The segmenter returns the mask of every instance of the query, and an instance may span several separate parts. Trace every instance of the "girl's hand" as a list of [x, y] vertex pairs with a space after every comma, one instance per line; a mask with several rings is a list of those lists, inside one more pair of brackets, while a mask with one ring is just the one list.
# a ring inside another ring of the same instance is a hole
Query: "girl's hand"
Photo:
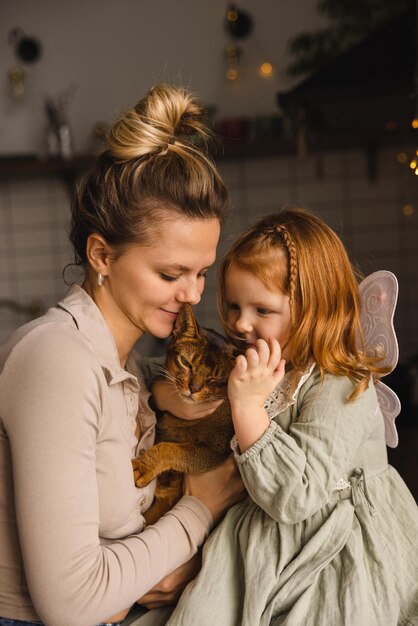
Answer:
[[198, 403], [188, 400], [180, 395], [172, 382], [164, 380], [155, 380], [152, 385], [151, 389], [154, 401], [158, 409], [162, 411], [165, 410], [182, 419], [191, 420], [205, 417], [213, 412], [222, 404], [223, 400], [215, 400]]
[[234, 427], [241, 453], [248, 449], [262, 436], [269, 426], [270, 422], [266, 412], [263, 406], [268, 396], [283, 378], [285, 373], [285, 360], [281, 358], [281, 349], [279, 343], [276, 339], [272, 338], [267, 341], [261, 339], [257, 340], [255, 348], [249, 348], [245, 355], [238, 355], [235, 366], [230, 375], [228, 383], [228, 394], [230, 402]]
[[279, 342], [275, 338], [270, 338], [267, 343], [264, 339], [258, 339], [254, 348], [249, 348], [245, 354], [237, 357], [235, 366], [230, 375], [228, 383], [228, 394], [231, 405], [236, 407], [243, 406], [262, 406], [271, 392], [284, 377], [285, 369], [285, 361], [281, 357], [281, 350]]
[[156, 584], [150, 591], [137, 601], [137, 603], [149, 609], [153, 609], [168, 605], [177, 601], [188, 583], [196, 577], [201, 567], [201, 557], [200, 552], [195, 555], [187, 562], [179, 567]]

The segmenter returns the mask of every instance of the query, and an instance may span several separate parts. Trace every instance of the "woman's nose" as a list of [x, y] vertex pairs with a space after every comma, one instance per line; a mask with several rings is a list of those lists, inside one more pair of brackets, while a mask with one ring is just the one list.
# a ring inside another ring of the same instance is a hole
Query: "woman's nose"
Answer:
[[192, 305], [195, 305], [199, 303], [201, 299], [201, 295], [202, 291], [198, 289], [197, 284], [194, 282], [182, 289], [177, 295], [177, 300], [182, 303], [186, 302]]

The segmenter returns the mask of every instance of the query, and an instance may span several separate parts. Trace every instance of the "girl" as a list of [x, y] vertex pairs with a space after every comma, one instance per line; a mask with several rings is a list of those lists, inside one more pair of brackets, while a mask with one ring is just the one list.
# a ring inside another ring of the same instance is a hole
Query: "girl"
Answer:
[[388, 626], [418, 624], [418, 511], [412, 496], [396, 471], [388, 465], [384, 436], [384, 423], [374, 387], [374, 379], [385, 372], [377, 358], [369, 358], [357, 347], [360, 330], [358, 287], [345, 250], [338, 236], [320, 219], [298, 208], [264, 218], [239, 237], [224, 259], [220, 269], [219, 304], [226, 331], [247, 349], [244, 356], [239, 357], [229, 379], [228, 391], [236, 435], [231, 445], [250, 499], [232, 508], [204, 547], [202, 571], [187, 588], [168, 622], [169, 626], [261, 626], [284, 624], [291, 626]]
[[22, 327], [0, 349], [0, 625], [90, 626], [103, 622], [121, 623], [133, 602], [152, 607], [172, 602], [195, 573], [198, 547], [229, 506], [242, 498], [243, 488], [232, 461], [205, 476], [186, 478], [185, 497], [154, 526], [144, 530], [143, 514], [153, 499], [153, 484], [139, 490], [134, 484], [131, 459], [154, 442], [155, 417], [149, 406], [147, 390], [131, 351], [145, 332], [160, 338], [169, 337], [182, 302], [198, 303], [204, 288], [205, 272], [214, 261], [219, 235], [227, 204], [227, 194], [219, 174], [204, 150], [197, 147], [196, 138], [205, 134], [200, 103], [187, 91], [163, 85], [154, 88], [110, 129], [107, 146], [77, 192], [72, 206], [71, 237], [77, 263], [86, 271], [82, 285], [73, 285], [64, 299], [42, 317]]

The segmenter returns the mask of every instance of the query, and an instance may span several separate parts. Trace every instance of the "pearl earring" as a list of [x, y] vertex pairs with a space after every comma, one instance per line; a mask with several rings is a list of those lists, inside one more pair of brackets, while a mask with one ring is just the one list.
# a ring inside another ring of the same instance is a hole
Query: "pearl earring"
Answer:
[[105, 278], [103, 274], [100, 272], [98, 272], [97, 277], [97, 282], [99, 286], [99, 287], [103, 286]]

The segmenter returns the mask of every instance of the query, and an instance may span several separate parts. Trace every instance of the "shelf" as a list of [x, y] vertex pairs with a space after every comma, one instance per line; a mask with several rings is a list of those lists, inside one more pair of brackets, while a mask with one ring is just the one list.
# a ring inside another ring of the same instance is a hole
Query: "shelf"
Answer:
[[[91, 167], [94, 162], [94, 155], [82, 154], [69, 159], [56, 158], [40, 159], [33, 155], [13, 156], [0, 156], [0, 181], [10, 179], [49, 176], [61, 177], [68, 185], [72, 187], [76, 178]], [[411, 133], [399, 130], [389, 132], [380, 130], [365, 132], [363, 128], [351, 129], [340, 129], [307, 136], [308, 151], [313, 153], [344, 149], [359, 149], [367, 152], [370, 162], [374, 161], [377, 151], [382, 147], [412, 142], [414, 138]], [[220, 161], [252, 158], [256, 159], [297, 154], [297, 139], [282, 137], [273, 138], [269, 137], [255, 140], [243, 139], [222, 139], [220, 144], [213, 151], [213, 155], [216, 161]]]
[[60, 176], [71, 181], [81, 173], [89, 168], [93, 163], [94, 157], [90, 155], [78, 155], [70, 159], [54, 158], [44, 159], [40, 159], [35, 156], [30, 155], [19, 157], [0, 157], [0, 180], [12, 178], [51, 176]]

